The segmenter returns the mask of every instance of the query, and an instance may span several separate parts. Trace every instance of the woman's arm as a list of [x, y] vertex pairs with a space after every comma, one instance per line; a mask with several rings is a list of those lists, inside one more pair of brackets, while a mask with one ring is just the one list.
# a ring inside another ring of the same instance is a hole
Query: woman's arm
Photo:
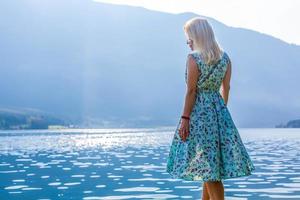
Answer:
[[221, 95], [223, 98], [226, 105], [227, 105], [229, 97], [230, 84], [231, 76], [232, 66], [231, 68], [231, 63], [230, 58], [229, 60], [226, 72], [224, 78], [222, 82], [221, 89]]
[[[199, 72], [197, 64], [193, 57], [190, 54], [187, 59], [186, 65], [187, 69], [187, 81], [186, 83], [187, 87], [185, 97], [184, 107], [182, 115], [186, 116], [190, 116], [192, 110], [195, 102], [197, 91], [197, 84], [200, 72]], [[182, 119], [182, 121], [180, 129], [180, 135], [183, 141], [185, 141], [189, 134], [189, 121], [186, 119]]]
[[185, 98], [183, 113], [184, 116], [190, 116], [190, 114], [194, 105], [197, 91], [197, 85], [199, 74], [200, 73], [198, 69], [196, 61], [192, 57], [190, 54], [187, 59], [187, 84]]

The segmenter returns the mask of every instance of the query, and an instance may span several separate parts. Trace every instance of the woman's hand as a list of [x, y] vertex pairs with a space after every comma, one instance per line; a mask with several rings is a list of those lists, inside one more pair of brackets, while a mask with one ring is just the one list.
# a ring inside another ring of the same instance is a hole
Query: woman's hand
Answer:
[[185, 142], [189, 134], [189, 120], [183, 118], [181, 121], [180, 129], [179, 130], [179, 134], [182, 140]]

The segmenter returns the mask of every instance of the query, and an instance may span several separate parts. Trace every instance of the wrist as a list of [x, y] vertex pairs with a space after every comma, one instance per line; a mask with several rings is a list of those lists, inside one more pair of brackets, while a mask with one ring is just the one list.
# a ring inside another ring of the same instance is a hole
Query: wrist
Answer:
[[182, 115], [181, 118], [186, 120], [190, 120], [190, 117], [186, 115]]

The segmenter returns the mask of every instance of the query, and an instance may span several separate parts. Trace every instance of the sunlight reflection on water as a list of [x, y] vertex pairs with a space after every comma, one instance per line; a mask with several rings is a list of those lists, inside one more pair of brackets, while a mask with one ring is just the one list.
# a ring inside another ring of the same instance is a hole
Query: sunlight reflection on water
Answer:
[[[4, 199], [83, 199], [87, 200], [98, 199], [201, 199], [201, 188], [199, 182], [185, 181], [171, 178], [165, 171], [166, 159], [169, 150], [169, 146], [174, 133], [175, 127], [167, 127], [152, 129], [84, 129], [68, 130], [0, 131], [0, 196]], [[226, 199], [300, 199], [300, 129], [281, 129], [239, 129], [244, 143], [254, 163], [257, 168], [251, 176], [232, 179], [224, 181]]]

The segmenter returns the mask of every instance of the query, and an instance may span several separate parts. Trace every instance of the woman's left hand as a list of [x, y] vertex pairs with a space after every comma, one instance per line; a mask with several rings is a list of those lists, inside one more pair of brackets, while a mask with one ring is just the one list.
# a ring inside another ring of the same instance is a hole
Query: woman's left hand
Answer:
[[185, 142], [189, 134], [189, 120], [185, 119], [182, 119], [181, 121], [181, 125], [179, 130], [179, 134], [182, 140]]

